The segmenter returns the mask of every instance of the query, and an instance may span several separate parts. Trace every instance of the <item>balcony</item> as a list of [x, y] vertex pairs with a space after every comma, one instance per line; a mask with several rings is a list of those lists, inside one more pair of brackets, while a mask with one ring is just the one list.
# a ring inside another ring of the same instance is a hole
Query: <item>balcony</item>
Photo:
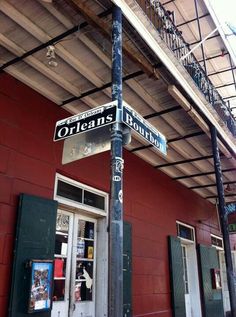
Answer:
[[216, 89], [193, 53], [191, 54], [189, 44], [184, 39], [181, 32], [178, 29], [173, 22], [168, 12], [159, 1], [153, 0], [138, 0], [136, 1], [158, 32], [161, 38], [166, 44], [169, 49], [174, 53], [174, 55], [179, 62], [186, 70], [193, 80], [195, 84], [204, 96], [206, 100], [216, 112], [233, 136], [236, 136], [236, 124], [230, 108]]

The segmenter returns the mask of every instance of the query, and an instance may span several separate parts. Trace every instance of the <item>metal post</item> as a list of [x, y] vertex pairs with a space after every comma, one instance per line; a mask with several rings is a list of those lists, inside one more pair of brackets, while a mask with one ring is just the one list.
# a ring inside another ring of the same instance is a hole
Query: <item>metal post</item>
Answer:
[[217, 141], [217, 132], [215, 127], [211, 123], [210, 128], [212, 145], [214, 162], [216, 180], [218, 197], [219, 201], [219, 213], [224, 246], [225, 259], [226, 263], [227, 279], [229, 293], [231, 310], [231, 317], [236, 317], [236, 300], [235, 302], [236, 294], [234, 281], [234, 277], [232, 261], [230, 244], [228, 228], [227, 214], [226, 212], [224, 194], [224, 190], [222, 178], [222, 173], [220, 159], [219, 151]]
[[110, 203], [109, 234], [109, 317], [123, 317], [123, 164], [122, 149], [123, 145], [122, 126], [122, 122], [121, 118], [122, 112], [122, 13], [120, 8], [116, 6], [113, 6], [112, 17], [112, 100], [118, 100], [117, 113], [117, 122], [112, 126], [111, 137], [111, 180]]
[[235, 89], [236, 91], [236, 85], [235, 74], [234, 73], [232, 60], [230, 54], [229, 56], [230, 66], [232, 70], [232, 75]]
[[[194, 0], [195, 10], [196, 14], [196, 18], [198, 27], [199, 37], [201, 43], [202, 41], [202, 37], [201, 28], [200, 24], [199, 17], [198, 9], [197, 0]], [[201, 44], [201, 48], [203, 61], [205, 73], [207, 74], [207, 69], [206, 65], [205, 54], [203, 44]]]

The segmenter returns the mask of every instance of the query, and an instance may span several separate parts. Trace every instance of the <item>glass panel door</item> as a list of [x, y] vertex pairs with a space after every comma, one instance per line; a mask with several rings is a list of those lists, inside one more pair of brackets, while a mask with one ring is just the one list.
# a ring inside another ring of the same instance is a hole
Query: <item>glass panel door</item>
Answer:
[[75, 219], [74, 233], [73, 240], [72, 265], [71, 302], [71, 316], [73, 317], [77, 316], [84, 317], [95, 317], [95, 288], [96, 246], [95, 242], [96, 236], [96, 220], [90, 218], [86, 218], [76, 214]]
[[186, 313], [186, 317], [192, 317], [191, 310], [191, 304], [189, 288], [189, 273], [188, 260], [188, 256], [187, 247], [186, 245], [182, 245], [182, 250], [183, 268], [184, 273], [183, 277], [185, 289], [185, 301]]
[[71, 263], [71, 250], [73, 227], [73, 214], [71, 213], [60, 210], [58, 210], [57, 217], [56, 228], [56, 232], [54, 269], [54, 281], [53, 302], [52, 317], [61, 317], [68, 316], [69, 306], [69, 286]]

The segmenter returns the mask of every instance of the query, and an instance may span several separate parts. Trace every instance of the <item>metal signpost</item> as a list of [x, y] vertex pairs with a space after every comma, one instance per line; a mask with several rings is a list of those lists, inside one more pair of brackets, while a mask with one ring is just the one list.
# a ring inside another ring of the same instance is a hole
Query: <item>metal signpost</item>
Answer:
[[123, 317], [123, 130], [121, 113], [122, 115], [122, 13], [120, 8], [113, 5], [112, 16], [112, 100], [117, 100], [117, 122], [112, 126], [111, 135], [111, 172], [110, 195], [109, 234], [109, 299], [109, 317]]
[[120, 8], [113, 6], [112, 35], [112, 102], [95, 108], [59, 121], [56, 124], [54, 136], [54, 141], [65, 140], [63, 154], [63, 164], [71, 162], [106, 150], [111, 148], [111, 169], [110, 192], [109, 236], [109, 317], [123, 317], [123, 164], [123, 145], [128, 143], [129, 137], [127, 130], [131, 129], [136, 135], [152, 145], [156, 149], [166, 156], [167, 149], [165, 137], [160, 133], [126, 103], [122, 99], [122, 13]]

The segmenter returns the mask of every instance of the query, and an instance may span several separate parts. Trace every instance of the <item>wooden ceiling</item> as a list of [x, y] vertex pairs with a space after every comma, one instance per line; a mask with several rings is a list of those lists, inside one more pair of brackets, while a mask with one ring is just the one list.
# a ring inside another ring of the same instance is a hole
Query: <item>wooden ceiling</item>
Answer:
[[[112, 3], [107, 0], [100, 1], [90, 0], [83, 1], [69, 0], [48, 1], [10, 0], [0, 2], [0, 57], [1, 69], [18, 79], [71, 113], [75, 114], [111, 101], [111, 11]], [[165, 158], [152, 147], [134, 137], [131, 142], [126, 148], [152, 165], [155, 169], [159, 169], [184, 185], [215, 204], [217, 195], [211, 145], [207, 126], [199, 115], [193, 112], [188, 113], [188, 105], [191, 101], [178, 86], [172, 75], [135, 32], [126, 20], [124, 22], [123, 51], [124, 57], [123, 64], [123, 94], [124, 100], [143, 116], [162, 133], [166, 136], [168, 143], [168, 153]], [[220, 142], [226, 201], [230, 202], [236, 200], [236, 160], [227, 148]], [[176, 11], [176, 24], [192, 19], [192, 11], [186, 9], [184, 2], [189, 4], [189, 0], [176, 0], [166, 4], [167, 8]], [[189, 23], [181, 27], [186, 29], [186, 36], [190, 42], [197, 39], [196, 30], [192, 27], [191, 34], [187, 28], [191, 28]], [[209, 73], [218, 70], [221, 65], [215, 61], [208, 64]], [[55, 51], [55, 59], [47, 57], [48, 45], [54, 45]], [[220, 76], [215, 78], [215, 83], [221, 85], [225, 79]], [[213, 51], [213, 47], [206, 50], [208, 55], [218, 54], [217, 50]], [[54, 62], [54, 67], [49, 65], [49, 61]], [[201, 15], [207, 14], [202, 8]], [[205, 33], [209, 30], [204, 27]]]

